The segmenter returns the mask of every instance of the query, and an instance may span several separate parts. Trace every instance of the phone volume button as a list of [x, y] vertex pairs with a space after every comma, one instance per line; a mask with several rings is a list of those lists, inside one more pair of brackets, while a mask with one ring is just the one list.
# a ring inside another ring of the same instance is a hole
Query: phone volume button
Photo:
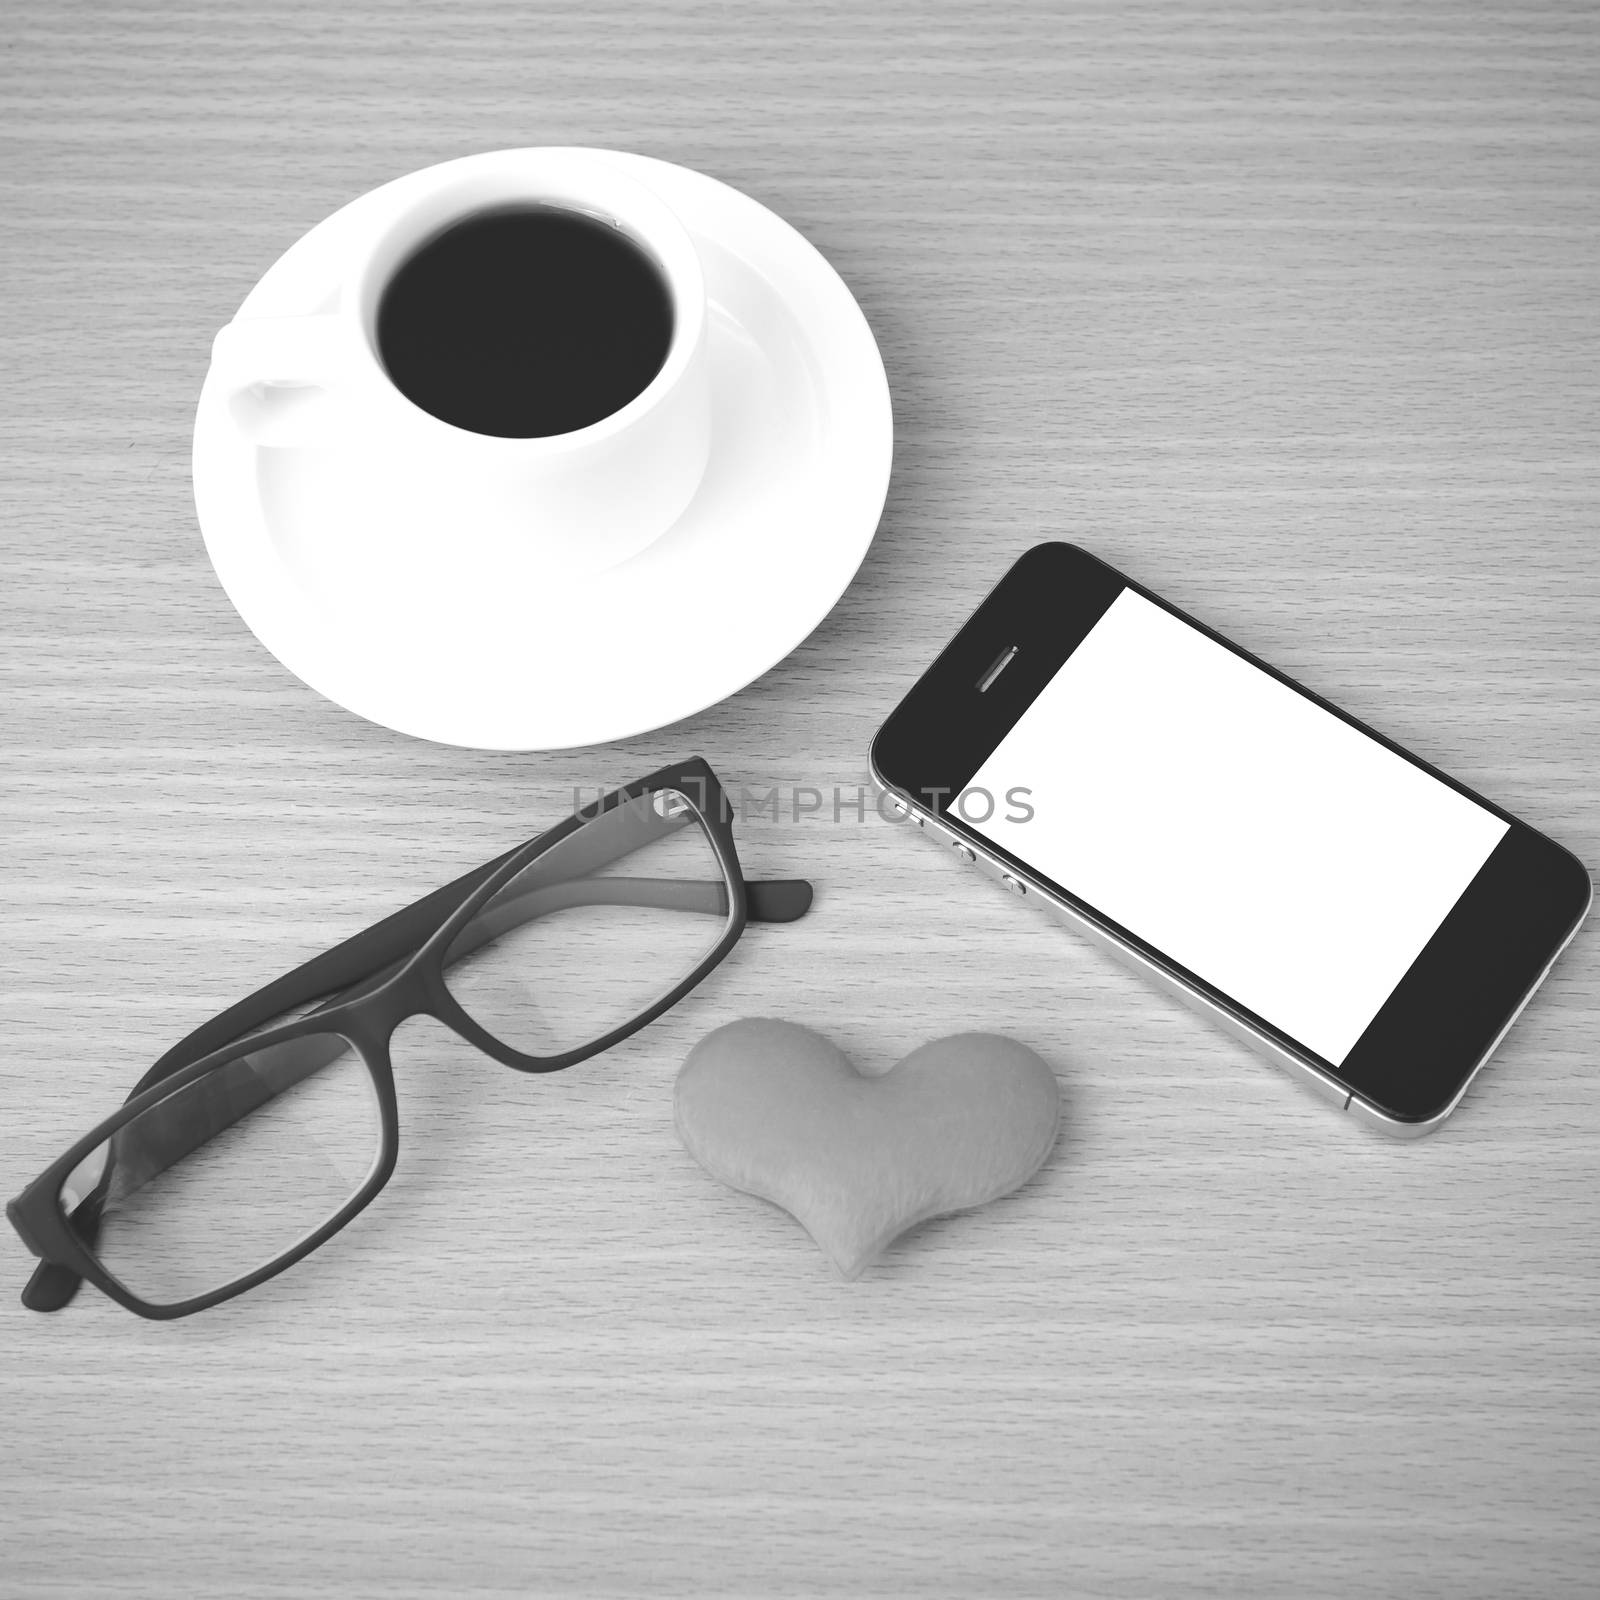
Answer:
[[1019, 896], [1027, 894], [1026, 885], [1009, 873], [1001, 873], [1001, 884], [1010, 892]]
[[953, 852], [965, 863], [970, 864], [975, 863], [976, 857], [975, 853], [971, 848], [956, 840], [952, 845]]

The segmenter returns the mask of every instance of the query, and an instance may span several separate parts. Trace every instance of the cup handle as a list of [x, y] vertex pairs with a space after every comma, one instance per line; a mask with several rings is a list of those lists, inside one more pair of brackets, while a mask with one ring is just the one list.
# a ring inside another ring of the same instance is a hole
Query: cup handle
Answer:
[[240, 432], [257, 444], [283, 446], [320, 443], [345, 430], [348, 423], [349, 335], [343, 319], [329, 314], [297, 317], [245, 318], [227, 324], [217, 334], [212, 346], [211, 373], [222, 388], [227, 408]]

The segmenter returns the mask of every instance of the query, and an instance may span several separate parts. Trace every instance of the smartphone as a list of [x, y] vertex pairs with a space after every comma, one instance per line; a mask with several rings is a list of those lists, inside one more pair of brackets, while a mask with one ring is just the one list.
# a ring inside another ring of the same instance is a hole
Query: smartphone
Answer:
[[1399, 1137], [1429, 1133], [1448, 1116], [1581, 923], [1593, 896], [1588, 872], [1570, 852], [1073, 544], [1046, 543], [1021, 557], [879, 730], [872, 747], [872, 771], [894, 811], [1017, 894], [1036, 898], [1347, 1110]]

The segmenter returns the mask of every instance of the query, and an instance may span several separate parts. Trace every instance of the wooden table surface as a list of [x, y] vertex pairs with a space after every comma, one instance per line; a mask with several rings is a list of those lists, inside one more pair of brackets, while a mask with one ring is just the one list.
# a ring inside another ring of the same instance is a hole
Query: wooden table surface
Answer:
[[[115, 5], [11, 0], [0, 40], [0, 667], [4, 826], [0, 1184], [9, 1195], [112, 1107], [156, 1053], [216, 1007], [564, 813], [573, 784], [620, 781], [699, 750], [736, 786], [856, 786], [873, 729], [990, 582], [1040, 537], [1070, 536], [1599, 863], [1600, 16], [1590, 4], [812, 4]], [[1600, 1576], [1600, 1230], [1597, 933], [1582, 934], [1451, 1123], [1414, 1146], [1367, 1134], [1062, 930], [892, 826], [824, 815], [740, 825], [747, 871], [813, 877], [819, 903], [802, 924], [754, 929], [712, 981], [635, 1040], [564, 1076], [523, 1079], [424, 1022], [399, 1034], [402, 1161], [381, 1200], [333, 1244], [267, 1288], [184, 1323], [143, 1323], [91, 1291], [55, 1318], [16, 1305], [29, 1262], [13, 1240], [0, 1312], [0, 1592], [17, 1596], [961, 1595], [1580, 1595]], [[896, 467], [881, 530], [855, 584], [808, 642], [757, 684], [689, 722], [604, 749], [514, 756], [432, 747], [358, 721], [291, 678], [248, 634], [210, 572], [189, 498], [189, 430], [212, 334], [280, 251], [340, 203], [394, 175], [459, 153], [549, 142], [632, 148], [710, 171], [787, 216], [837, 264], [879, 336], [897, 411]], [[787, 1216], [714, 1185], [677, 1145], [669, 1114], [675, 1068], [707, 1029], [747, 1013], [809, 1021], [874, 1067], [943, 1032], [993, 1027], [1033, 1044], [1060, 1074], [1067, 1129], [1046, 1169], [1009, 1201], [919, 1230], [861, 1282], [842, 1285]]]

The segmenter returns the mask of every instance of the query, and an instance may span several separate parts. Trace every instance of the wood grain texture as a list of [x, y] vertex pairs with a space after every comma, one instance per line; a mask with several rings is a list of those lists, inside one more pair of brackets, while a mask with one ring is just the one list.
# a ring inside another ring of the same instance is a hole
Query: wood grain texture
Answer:
[[[0, 45], [0, 474], [6, 497], [0, 649], [4, 829], [0, 1182], [10, 1194], [110, 1107], [159, 1050], [213, 1008], [565, 812], [572, 786], [620, 780], [697, 749], [734, 785], [857, 785], [871, 731], [989, 584], [1037, 538], [1072, 537], [1599, 862], [1600, 17], [1590, 4], [811, 4], [114, 5], [10, 0]], [[143, 1324], [92, 1293], [54, 1319], [0, 1298], [0, 1592], [15, 1596], [968, 1595], [1580, 1595], [1600, 1572], [1600, 1110], [1596, 934], [1582, 934], [1455, 1120], [1416, 1147], [1372, 1138], [1052, 925], [894, 827], [826, 815], [740, 826], [748, 871], [812, 876], [819, 904], [801, 924], [757, 929], [691, 1001], [606, 1058], [546, 1082], [505, 1073], [429, 1023], [401, 1032], [402, 1164], [380, 1202], [333, 1245], [267, 1289], [185, 1324]], [[685, 724], [602, 750], [524, 757], [431, 748], [354, 720], [288, 677], [239, 623], [207, 567], [188, 492], [188, 434], [211, 335], [277, 253], [338, 204], [392, 175], [466, 151], [540, 142], [616, 145], [707, 169], [789, 217], [837, 264], [879, 334], [897, 407], [896, 470], [880, 535], [850, 593], [804, 646], [752, 688]], [[1061, 1075], [1067, 1130], [1039, 1177], [991, 1209], [921, 1229], [857, 1284], [837, 1284], [790, 1219], [710, 1183], [672, 1136], [672, 1075], [696, 1038], [747, 1013], [809, 1022], [866, 1065], [961, 1028], [1014, 1033]]]

